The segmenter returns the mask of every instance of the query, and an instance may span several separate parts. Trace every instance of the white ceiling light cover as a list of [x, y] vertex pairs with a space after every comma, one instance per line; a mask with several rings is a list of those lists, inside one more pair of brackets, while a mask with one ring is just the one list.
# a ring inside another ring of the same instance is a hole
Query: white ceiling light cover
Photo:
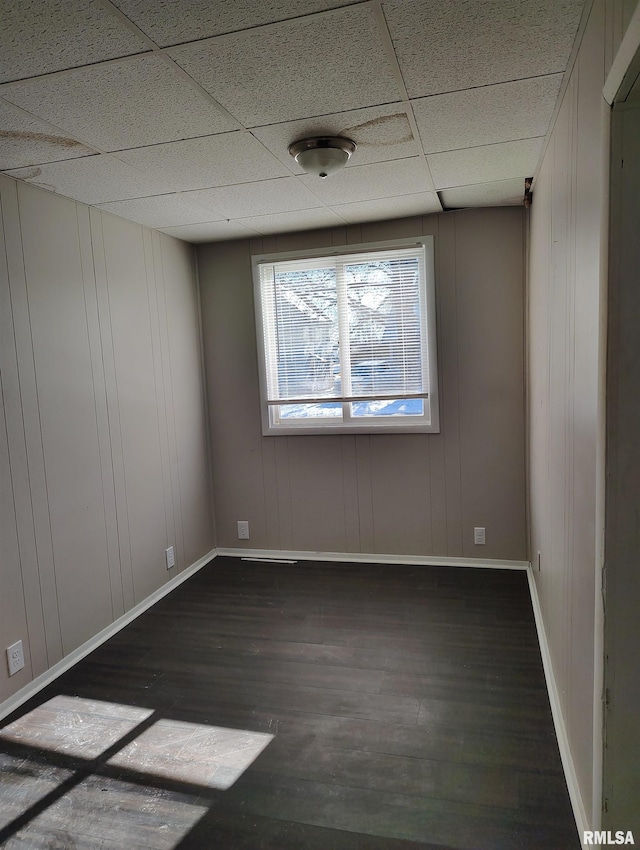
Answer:
[[323, 136], [299, 140], [289, 147], [289, 152], [300, 166], [309, 174], [325, 179], [345, 166], [350, 157], [356, 149], [356, 145], [352, 140], [341, 137]]

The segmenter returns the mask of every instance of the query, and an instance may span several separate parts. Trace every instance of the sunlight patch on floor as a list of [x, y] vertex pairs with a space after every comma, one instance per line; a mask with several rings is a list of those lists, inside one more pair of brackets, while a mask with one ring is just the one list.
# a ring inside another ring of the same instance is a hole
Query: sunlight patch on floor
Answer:
[[26, 848], [34, 850], [119, 850], [138, 848], [149, 850], [172, 850], [206, 813], [209, 805], [197, 802], [197, 795], [184, 795], [92, 774], [38, 814], [7, 840], [5, 847], [11, 850]]
[[[151, 709], [60, 695], [53, 698], [0, 730], [0, 843], [9, 848], [65, 848], [100, 850], [140, 847], [164, 850], [175, 847], [208, 810], [211, 801], [202, 798], [202, 789], [226, 790], [231, 787], [275, 737], [271, 734], [158, 718]], [[53, 752], [60, 760], [60, 766], [51, 765]]]
[[23, 745], [86, 759], [94, 759], [113, 746], [124, 736], [153, 714], [153, 710], [131, 706], [70, 696], [58, 695], [24, 715], [0, 730], [0, 739]]
[[219, 789], [226, 790], [235, 782], [271, 741], [274, 736], [270, 734], [176, 721], [167, 719], [160, 719], [109, 760], [109, 764], [128, 768], [140, 772]]

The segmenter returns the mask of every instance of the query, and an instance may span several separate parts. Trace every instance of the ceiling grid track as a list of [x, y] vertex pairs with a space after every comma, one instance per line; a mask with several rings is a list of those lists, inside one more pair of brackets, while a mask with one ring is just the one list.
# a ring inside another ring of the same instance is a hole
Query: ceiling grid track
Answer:
[[[23, 0], [9, 5], [0, 34], [0, 173], [192, 242], [274, 235], [294, 231], [350, 226], [468, 207], [521, 204], [524, 180], [536, 172], [593, 0], [536, 0], [535, 9], [524, 2], [516, 15], [511, 0], [469, 5], [468, 0], [411, 0], [292, 0], [270, 4], [205, 3], [200, 0], [78, 0], [77, 4]], [[342, 171], [323, 180], [305, 171], [287, 152], [293, 141], [318, 136], [343, 136], [358, 146]]]
[[245, 130], [244, 126], [187, 73], [168, 55], [165, 48], [161, 47], [149, 37], [133, 22], [110, 0], [96, 0], [104, 9], [117, 17], [134, 35], [138, 36], [153, 53], [158, 56], [182, 79], [189, 84], [206, 100], [218, 110], [226, 118], [237, 125], [237, 130]]
[[[422, 143], [412, 106], [397, 57], [382, 6], [382, 0], [370, 0], [386, 55], [387, 60], [396, 79], [402, 95], [401, 100], [405, 108], [414, 138], [419, 148], [419, 156], [424, 164], [431, 185], [435, 192], [435, 184]], [[437, 192], [438, 201], [443, 209], [442, 200]]]

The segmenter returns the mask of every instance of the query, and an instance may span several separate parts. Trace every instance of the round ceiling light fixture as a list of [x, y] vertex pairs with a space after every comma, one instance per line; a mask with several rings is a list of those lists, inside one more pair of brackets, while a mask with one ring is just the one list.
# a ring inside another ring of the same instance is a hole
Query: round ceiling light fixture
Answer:
[[343, 137], [333, 136], [320, 136], [322, 137], [306, 138], [293, 143], [288, 148], [289, 153], [306, 172], [324, 179], [342, 168], [356, 149], [356, 144], [351, 140]]

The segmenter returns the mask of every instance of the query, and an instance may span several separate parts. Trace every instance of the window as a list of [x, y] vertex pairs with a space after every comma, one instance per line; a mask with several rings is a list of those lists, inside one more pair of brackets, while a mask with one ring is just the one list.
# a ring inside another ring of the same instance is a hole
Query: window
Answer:
[[313, 254], [300, 252], [253, 257], [254, 286], [262, 400], [263, 434], [279, 434], [371, 432], [438, 432], [433, 255], [433, 237], [415, 240], [363, 246], [357, 253], [346, 247]]

